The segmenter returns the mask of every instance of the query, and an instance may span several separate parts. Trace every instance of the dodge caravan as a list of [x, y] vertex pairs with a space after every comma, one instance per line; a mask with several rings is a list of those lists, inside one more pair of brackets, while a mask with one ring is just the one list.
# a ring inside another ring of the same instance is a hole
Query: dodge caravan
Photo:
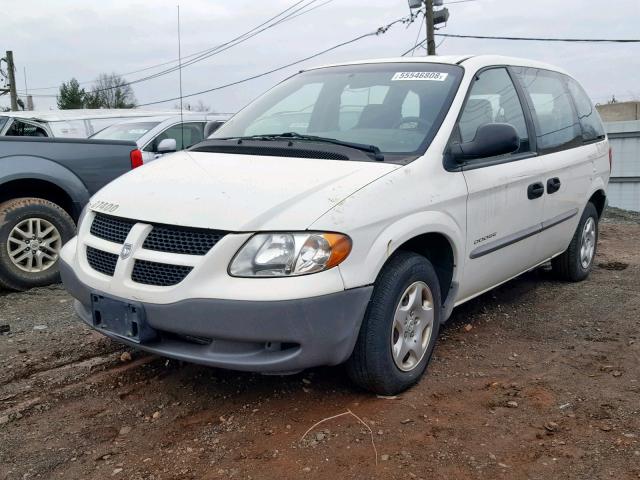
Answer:
[[580, 85], [563, 70], [538, 62], [494, 56], [445, 56], [365, 61], [306, 70], [286, 80], [242, 110], [204, 142], [124, 175], [96, 193], [81, 220], [77, 236], [62, 248], [60, 271], [67, 289], [76, 299], [75, 308], [83, 322], [121, 343], [168, 357], [222, 368], [284, 374], [315, 366], [345, 364], [354, 383], [376, 393], [393, 394], [409, 387], [422, 376], [431, 357], [441, 324], [447, 320], [454, 307], [550, 260], [558, 277], [577, 282], [588, 277], [596, 251], [599, 219], [605, 207], [611, 157], [606, 137], [596, 110]]

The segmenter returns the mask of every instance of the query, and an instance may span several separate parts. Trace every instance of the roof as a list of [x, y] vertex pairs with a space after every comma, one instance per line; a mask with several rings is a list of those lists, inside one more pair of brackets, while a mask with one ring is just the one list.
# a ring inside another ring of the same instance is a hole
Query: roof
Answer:
[[[181, 116], [179, 111], [168, 114], [156, 115], [150, 116], [129, 118], [129, 119], [118, 122], [118, 125], [123, 124], [142, 122], [161, 122], [172, 119], [178, 120]], [[228, 115], [222, 115], [213, 113], [199, 112], [194, 112], [190, 111], [188, 112], [183, 112], [182, 118], [186, 120], [200, 120], [204, 121], [225, 120], [230, 116]]]
[[[74, 109], [70, 110], [27, 111], [0, 112], [0, 116], [4, 116], [34, 119], [45, 121], [79, 120], [101, 118], [111, 118], [116, 117], [120, 118], [133, 117], [143, 117], [163, 115], [167, 117], [180, 114], [180, 110], [154, 110], [132, 109]], [[184, 112], [184, 115], [193, 114], [193, 112]]]
[[310, 69], [324, 68], [329, 67], [351, 65], [386, 63], [425, 63], [448, 64], [454, 65], [459, 64], [463, 66], [470, 65], [479, 68], [492, 65], [513, 65], [534, 67], [566, 73], [563, 69], [546, 63], [528, 59], [496, 55], [468, 55], [429, 56], [397, 57], [374, 59], [369, 59], [318, 66]]

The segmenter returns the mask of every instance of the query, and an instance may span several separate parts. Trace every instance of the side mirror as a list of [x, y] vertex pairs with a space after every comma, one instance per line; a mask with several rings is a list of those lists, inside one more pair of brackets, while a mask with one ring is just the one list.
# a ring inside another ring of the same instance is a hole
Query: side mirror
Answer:
[[161, 140], [156, 149], [157, 153], [164, 154], [174, 152], [177, 150], [177, 144], [175, 139], [169, 138]]
[[520, 147], [520, 140], [517, 132], [512, 125], [504, 123], [491, 123], [479, 126], [473, 139], [469, 142], [455, 144], [451, 146], [451, 153], [457, 163], [463, 163], [467, 160], [491, 157], [516, 152]]

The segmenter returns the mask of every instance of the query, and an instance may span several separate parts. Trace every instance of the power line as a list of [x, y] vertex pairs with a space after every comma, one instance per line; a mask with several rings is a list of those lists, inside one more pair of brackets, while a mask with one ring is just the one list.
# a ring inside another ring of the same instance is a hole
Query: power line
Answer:
[[495, 40], [533, 41], [565, 42], [597, 43], [640, 43], [640, 39], [597, 39], [575, 38], [524, 37], [494, 36], [470, 35], [448, 34], [443, 34], [435, 33], [436, 36], [455, 38], [484, 39]]
[[[269, 29], [305, 14], [322, 6], [332, 2], [334, 0], [328, 0], [312, 8], [307, 8], [319, 0], [309, 0], [307, 4], [301, 5], [308, 0], [299, 0], [287, 8], [250, 30], [224, 43], [183, 57], [183, 60], [189, 59], [182, 64], [182, 68], [199, 62], [205, 59], [229, 49]], [[117, 87], [110, 87], [96, 91], [102, 91], [151, 80], [178, 70], [178, 66], [174, 66], [153, 74], [133, 80]], [[122, 76], [149, 70], [162, 66], [173, 64], [179, 60], [174, 60], [126, 73], [120, 75]], [[34, 90], [56, 89], [60, 86], [53, 86], [49, 87], [44, 87], [30, 88]], [[92, 83], [93, 81], [78, 82], [82, 85]]]
[[[310, 2], [287, 15], [276, 22], [266, 26], [258, 30], [254, 29], [223, 44], [213, 48], [198, 56], [182, 64], [182, 68], [192, 65], [212, 56], [216, 55], [250, 39], [266, 30], [274, 27], [292, 18], [294, 14], [319, 0], [311, 0]], [[163, 71], [138, 79], [126, 83], [125, 85], [129, 85], [146, 81], [177, 71], [179, 67], [175, 66]], [[111, 89], [115, 87], [110, 87], [100, 90], [96, 90], [96, 92]], [[299, 0], [293, 7], [301, 3]]]
[[[321, 51], [314, 54], [268, 71], [226, 84], [182, 96], [185, 98], [220, 90], [266, 76], [312, 59], [339, 48], [356, 42], [365, 38], [372, 36], [378, 36], [384, 34], [393, 26], [398, 23], [412, 23], [418, 14], [411, 14], [410, 16], [401, 18], [381, 27], [374, 31], [364, 34]], [[177, 100], [177, 97], [139, 104], [138, 107], [153, 105]]]
[[413, 56], [415, 50], [420, 42], [419, 41], [420, 35], [422, 31], [422, 28], [424, 24], [423, 22], [419, 22], [419, 27], [418, 32], [416, 36], [416, 41], [415, 39], [414, 47], [411, 52], [412, 56]]
[[402, 54], [400, 55], [403, 57], [409, 54], [410, 52], [413, 56], [413, 53], [416, 49], [424, 47], [424, 46], [427, 41], [425, 38], [424, 40], [417, 42], [413, 47], [406, 51]]

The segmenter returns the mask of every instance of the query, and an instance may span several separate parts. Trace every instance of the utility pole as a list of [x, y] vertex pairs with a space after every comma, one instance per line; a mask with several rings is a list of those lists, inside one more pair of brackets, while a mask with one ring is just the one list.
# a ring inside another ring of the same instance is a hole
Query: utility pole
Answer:
[[13, 51], [6, 51], [6, 55], [5, 60], [7, 64], [7, 73], [9, 84], [10, 102], [12, 111], [18, 111], [17, 96], [15, 77], [15, 68], [13, 58]]
[[412, 11], [421, 7], [424, 6], [425, 21], [426, 27], [426, 42], [428, 55], [436, 55], [436, 49], [434, 37], [435, 35], [435, 25], [446, 23], [449, 17], [449, 12], [446, 7], [438, 10], [434, 10], [434, 7], [442, 7], [444, 3], [443, 0], [408, 0], [409, 7]]
[[433, 0], [424, 0], [425, 4], [425, 13], [426, 33], [427, 51], [428, 55], [436, 55], [435, 43], [434, 36], [434, 19], [433, 4]]

